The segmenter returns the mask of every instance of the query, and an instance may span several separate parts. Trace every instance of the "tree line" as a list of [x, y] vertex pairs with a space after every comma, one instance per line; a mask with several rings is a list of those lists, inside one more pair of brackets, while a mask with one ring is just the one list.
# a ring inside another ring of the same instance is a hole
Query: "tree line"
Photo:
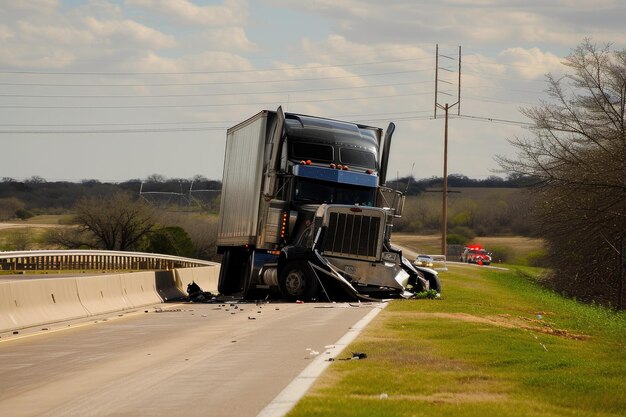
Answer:
[[6, 221], [14, 218], [23, 219], [40, 214], [63, 214], [72, 211], [77, 202], [83, 198], [98, 197], [110, 197], [121, 192], [130, 194], [159, 206], [178, 206], [196, 209], [207, 209], [211, 211], [219, 211], [219, 190], [221, 190], [221, 181], [211, 180], [199, 175], [189, 179], [169, 179], [155, 173], [144, 180], [134, 179], [118, 183], [101, 182], [97, 180], [90, 179], [79, 182], [56, 181], [50, 182], [40, 177], [33, 177], [20, 181], [6, 177], [0, 181], [0, 221]]
[[624, 309], [626, 266], [624, 243], [626, 236], [626, 50], [612, 50], [610, 44], [599, 46], [586, 39], [565, 58], [566, 75], [559, 77], [547, 75], [547, 100], [537, 106], [522, 109], [522, 113], [533, 122], [529, 136], [509, 139], [518, 152], [516, 158], [499, 157], [501, 168], [511, 174], [536, 178], [530, 189], [534, 197], [529, 207], [538, 231], [546, 242], [548, 262], [553, 271], [544, 281], [553, 288], [583, 300], [611, 305], [618, 309]]
[[[118, 183], [102, 182], [92, 179], [87, 179], [80, 182], [56, 181], [49, 181], [37, 176], [21, 181], [7, 177], [0, 179], [0, 221], [6, 221], [14, 218], [23, 219], [40, 214], [63, 214], [71, 211], [80, 199], [92, 197], [110, 197], [119, 192], [125, 192], [143, 199], [158, 207], [175, 207], [197, 209], [213, 212], [219, 211], [219, 192], [221, 188], [221, 181], [208, 179], [199, 175], [189, 179], [169, 178], [154, 173], [144, 180], [133, 179]], [[491, 176], [484, 179], [472, 179], [461, 174], [451, 174], [448, 179], [449, 186], [463, 188], [520, 188], [526, 186], [531, 180], [522, 176], [510, 176], [506, 178]], [[411, 176], [388, 181], [387, 186], [405, 192], [409, 196], [423, 194], [442, 187], [442, 177], [435, 177], [416, 179]], [[421, 230], [411, 229], [416, 232]]]

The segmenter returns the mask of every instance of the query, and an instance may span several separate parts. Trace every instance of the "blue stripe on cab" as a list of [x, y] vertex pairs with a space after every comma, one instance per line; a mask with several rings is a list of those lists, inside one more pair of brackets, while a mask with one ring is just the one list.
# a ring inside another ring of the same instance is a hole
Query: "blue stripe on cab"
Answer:
[[308, 165], [295, 165], [293, 168], [293, 172], [295, 176], [326, 181], [344, 184], [348, 184], [369, 187], [378, 187], [378, 176], [373, 174], [368, 174], [344, 170]]

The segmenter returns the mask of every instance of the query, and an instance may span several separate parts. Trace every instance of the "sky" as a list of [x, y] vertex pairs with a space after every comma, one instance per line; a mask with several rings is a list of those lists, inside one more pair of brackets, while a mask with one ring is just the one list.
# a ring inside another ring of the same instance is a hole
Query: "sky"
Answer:
[[[434, 105], [450, 105], [448, 171], [478, 179], [500, 174], [494, 155], [514, 156], [514, 150], [506, 139], [531, 135], [520, 109], [539, 105], [546, 97], [546, 74], [563, 75], [565, 57], [586, 38], [599, 45], [611, 42], [615, 50], [626, 48], [626, 3], [621, 0], [441, 0], [437, 1], [281, 0], [0, 0], [0, 178], [24, 180], [40, 177], [48, 181], [78, 181], [94, 179], [109, 183], [144, 178], [157, 174], [169, 178], [191, 178], [197, 175], [221, 180], [226, 130], [262, 110], [282, 106], [286, 111], [361, 123], [386, 128], [390, 122], [396, 123], [388, 176], [424, 178], [443, 175], [444, 111]], [[461, 56], [459, 101], [459, 47]]]

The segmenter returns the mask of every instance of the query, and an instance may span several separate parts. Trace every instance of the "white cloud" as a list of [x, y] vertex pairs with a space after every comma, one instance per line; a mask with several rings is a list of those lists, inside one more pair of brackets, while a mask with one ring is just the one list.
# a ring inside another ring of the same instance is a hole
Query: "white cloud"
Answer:
[[240, 0], [225, 0], [222, 5], [210, 6], [198, 6], [187, 0], [127, 0], [126, 4], [145, 8], [183, 21], [189, 23], [201, 25], [226, 26], [233, 25], [242, 25], [247, 20], [247, 11], [245, 3]]
[[[245, 59], [237, 55], [226, 52], [212, 51], [192, 54], [174, 59], [160, 56], [148, 50], [147, 52], [136, 58], [129, 68], [130, 70], [140, 72], [149, 72], [153, 73], [158, 72], [168, 73], [195, 72], [205, 72], [208, 74], [221, 71], [250, 71], [255, 68]], [[184, 82], [184, 75], [183, 78], [177, 81]], [[241, 79], [249, 79], [248, 75]], [[193, 77], [198, 81], [198, 77]]]
[[317, 0], [315, 1], [302, 2], [302, 6], [312, 11], [337, 13], [347, 16], [355, 16], [359, 18], [366, 18], [376, 16], [376, 8], [374, 4], [357, 0], [345, 0], [341, 1], [331, 0]]
[[4, 25], [0, 25], [0, 40], [5, 41], [11, 38], [15, 35], [14, 31], [9, 28], [9, 27]]
[[526, 79], [531, 79], [542, 78], [546, 73], [562, 70], [562, 66], [563, 58], [557, 56], [551, 53], [542, 51], [538, 48], [532, 48], [528, 49], [520, 48], [509, 48], [500, 53], [500, 62], [509, 65], [510, 70], [522, 77]]
[[93, 34], [86, 30], [67, 25], [40, 25], [25, 21], [19, 21], [17, 24], [17, 30], [21, 38], [30, 40], [35, 42], [60, 44], [74, 46], [90, 44], [95, 40]]
[[219, 27], [206, 30], [201, 36], [204, 40], [206, 49], [237, 51], [252, 51], [256, 49], [256, 45], [248, 39], [244, 29], [241, 27]]
[[48, 13], [59, 8], [60, 4], [60, 0], [30, 0], [24, 1], [8, 0], [2, 2], [2, 8], [5, 10], [11, 10], [31, 12], [40, 13]]
[[164, 34], [163, 33], [131, 20], [98, 20], [92, 17], [86, 17], [84, 20], [85, 26], [102, 42], [110, 43], [117, 42], [121, 47], [125, 47], [128, 42], [154, 48], [168, 48], [176, 46], [176, 40], [173, 36]]
[[10, 64], [11, 67], [22, 68], [20, 67], [51, 68], [58, 69], [65, 68], [74, 63], [76, 59], [76, 55], [69, 51], [60, 48], [52, 49], [45, 45], [34, 45], [27, 49], [22, 48], [13, 45], [0, 48], [0, 63], [5, 65]]

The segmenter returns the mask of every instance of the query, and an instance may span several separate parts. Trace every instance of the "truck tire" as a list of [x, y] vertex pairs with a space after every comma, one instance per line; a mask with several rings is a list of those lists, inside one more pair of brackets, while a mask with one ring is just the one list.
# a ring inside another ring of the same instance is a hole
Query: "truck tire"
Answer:
[[427, 277], [427, 279], [429, 283], [429, 287], [434, 290], [439, 294], [441, 293], [441, 289], [442, 289], [440, 280], [439, 279], [438, 275], [431, 275]]
[[218, 283], [218, 292], [223, 295], [232, 295], [242, 291], [242, 281], [246, 266], [248, 257], [246, 253], [236, 248], [233, 248], [225, 251], [222, 258]]
[[279, 277], [279, 286], [282, 296], [289, 301], [309, 301], [314, 297], [318, 289], [318, 281], [314, 272], [306, 261], [296, 261], [287, 264], [282, 270]]
[[[436, 291], [439, 295], [442, 289], [441, 282], [437, 273], [430, 272], [427, 270], [422, 269], [418, 269], [418, 273], [422, 278], [428, 282], [428, 288]], [[422, 291], [426, 290], [423, 286]]]

